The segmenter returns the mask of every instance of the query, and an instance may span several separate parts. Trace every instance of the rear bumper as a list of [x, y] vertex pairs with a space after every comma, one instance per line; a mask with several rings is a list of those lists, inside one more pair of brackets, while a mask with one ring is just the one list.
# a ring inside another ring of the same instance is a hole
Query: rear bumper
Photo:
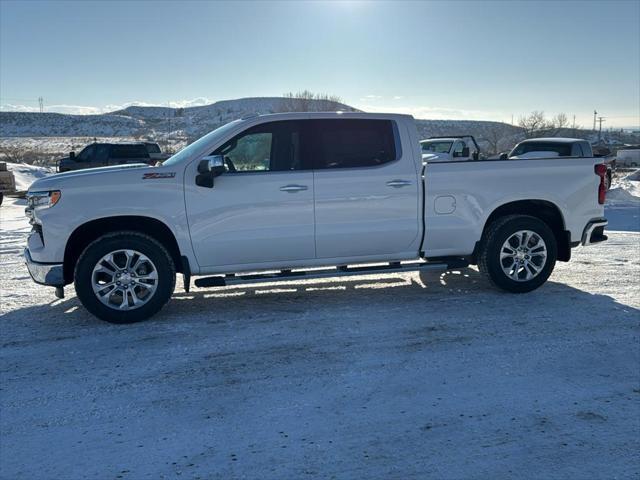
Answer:
[[25, 261], [30, 275], [35, 282], [39, 284], [58, 287], [64, 285], [63, 264], [51, 264], [34, 262], [32, 259], [28, 249], [24, 249], [24, 255]]
[[607, 240], [608, 238], [604, 233], [604, 228], [607, 226], [608, 222], [605, 218], [590, 221], [585, 228], [582, 236], [581, 243], [582, 245], [587, 246], [597, 243], [599, 243]]

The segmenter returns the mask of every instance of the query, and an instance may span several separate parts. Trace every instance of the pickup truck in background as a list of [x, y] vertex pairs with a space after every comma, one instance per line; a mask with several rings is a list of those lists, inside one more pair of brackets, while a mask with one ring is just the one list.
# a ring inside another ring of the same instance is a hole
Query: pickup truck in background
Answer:
[[182, 274], [187, 292], [195, 275], [197, 288], [354, 275], [459, 268], [475, 264], [497, 287], [520, 294], [538, 288], [548, 279], [557, 260], [569, 261], [572, 247], [605, 241], [604, 196], [604, 167], [596, 158], [562, 158], [509, 161], [477, 160], [424, 163], [413, 117], [402, 114], [329, 113], [287, 113], [249, 117], [226, 124], [194, 142], [158, 166], [126, 165], [64, 173], [37, 180], [29, 189], [26, 213], [33, 227], [24, 254], [30, 274], [36, 282], [56, 287], [56, 296], [64, 296], [63, 286], [73, 283], [79, 299], [90, 312], [109, 322], [126, 323], [146, 319], [160, 310], [173, 294], [177, 272]]
[[590, 158], [594, 157], [590, 143], [586, 140], [569, 138], [552, 137], [548, 138], [534, 138], [525, 140], [519, 143], [507, 154], [505, 153], [501, 154], [501, 159], [521, 159], [544, 158], [561, 157]]
[[[592, 158], [597, 157], [593, 152], [591, 145], [588, 141], [581, 139], [554, 137], [547, 138], [534, 138], [525, 140], [516, 145], [509, 154], [503, 153], [500, 156], [501, 159], [524, 159], [547, 158]], [[606, 184], [606, 188], [609, 189], [611, 185], [613, 173], [612, 172], [612, 159], [600, 161], [606, 165], [606, 173], [605, 178]]]
[[422, 157], [425, 162], [454, 161], [460, 161], [479, 160], [480, 149], [474, 137], [470, 135], [462, 136], [433, 137], [420, 141]]
[[141, 143], [93, 143], [87, 146], [77, 155], [72, 151], [69, 156], [58, 161], [58, 171], [61, 172], [114, 165], [118, 165], [134, 163], [146, 163], [152, 165], [159, 161], [165, 160], [168, 156], [162, 154], [160, 148], [157, 143], [147, 142]]

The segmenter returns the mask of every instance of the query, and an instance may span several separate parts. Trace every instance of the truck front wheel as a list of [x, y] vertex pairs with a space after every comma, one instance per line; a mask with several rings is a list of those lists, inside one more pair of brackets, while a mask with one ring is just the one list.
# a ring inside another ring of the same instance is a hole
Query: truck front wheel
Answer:
[[542, 285], [550, 276], [554, 268], [557, 256], [557, 247], [554, 234], [546, 224], [537, 218], [523, 215], [510, 215], [498, 219], [489, 226], [483, 237], [478, 257], [478, 266], [481, 272], [485, 274], [493, 284], [507, 291], [517, 293], [523, 293], [531, 291]]
[[76, 265], [74, 275], [75, 290], [80, 300], [87, 310], [99, 318], [112, 323], [131, 323], [144, 320], [156, 313], [166, 304], [174, 291], [176, 274], [174, 264], [170, 255], [162, 245], [152, 237], [136, 232], [116, 232], [102, 236], [88, 245], [81, 255]]

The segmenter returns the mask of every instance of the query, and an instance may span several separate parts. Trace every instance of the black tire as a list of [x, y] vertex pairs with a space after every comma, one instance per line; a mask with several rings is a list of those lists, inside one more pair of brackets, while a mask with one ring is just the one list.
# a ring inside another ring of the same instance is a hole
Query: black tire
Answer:
[[2, 205], [3, 199], [3, 194], [4, 193], [0, 192], [0, 205]]
[[[94, 241], [85, 248], [76, 265], [74, 275], [74, 284], [77, 295], [86, 309], [99, 318], [111, 323], [122, 324], [138, 322], [147, 319], [159, 311], [169, 300], [175, 288], [176, 273], [174, 263], [170, 255], [163, 245], [150, 236], [136, 232], [128, 231], [108, 233]], [[143, 306], [130, 310], [120, 311], [103, 304], [97, 297], [92, 288], [92, 275], [94, 267], [103, 257], [111, 252], [124, 249], [135, 250], [147, 256], [153, 263], [156, 268], [158, 275], [156, 290]]]
[[[557, 245], [555, 236], [547, 224], [535, 217], [523, 215], [509, 215], [495, 220], [487, 229], [481, 241], [478, 258], [479, 271], [486, 275], [492, 284], [504, 290], [514, 293], [525, 293], [534, 290], [542, 285], [550, 276], [554, 268], [557, 257]], [[500, 254], [503, 244], [515, 233], [522, 230], [529, 230], [540, 236], [547, 246], [547, 257], [539, 273], [530, 280], [517, 281], [507, 275], [503, 270], [500, 258]]]

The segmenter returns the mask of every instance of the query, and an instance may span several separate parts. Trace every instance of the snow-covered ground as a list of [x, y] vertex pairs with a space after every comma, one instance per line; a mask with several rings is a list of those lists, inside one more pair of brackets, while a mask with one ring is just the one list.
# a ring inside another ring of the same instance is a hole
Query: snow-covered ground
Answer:
[[33, 284], [20, 257], [28, 230], [23, 200], [9, 199], [0, 209], [0, 479], [65, 478], [336, 478], [399, 479], [424, 478], [634, 478], [640, 471], [640, 207], [630, 202], [607, 206], [607, 217], [614, 219], [608, 243], [575, 250], [571, 263], [559, 263], [548, 284], [527, 295], [510, 295], [492, 289], [473, 268], [438, 274], [397, 274], [270, 285], [182, 291], [180, 282], [171, 303], [155, 318], [139, 325], [115, 326], [98, 321], [83, 310], [70, 286], [65, 299], [56, 301], [52, 289]]

